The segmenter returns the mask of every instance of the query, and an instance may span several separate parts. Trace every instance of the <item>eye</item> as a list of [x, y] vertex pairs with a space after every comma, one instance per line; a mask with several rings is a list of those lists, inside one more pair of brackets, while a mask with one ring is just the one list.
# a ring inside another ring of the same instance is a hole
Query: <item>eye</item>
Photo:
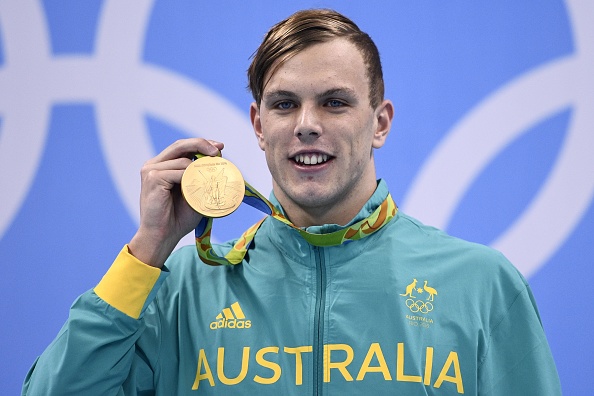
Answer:
[[281, 110], [288, 110], [294, 107], [294, 105], [292, 102], [288, 101], [283, 101], [276, 104], [276, 108], [280, 109]]
[[325, 104], [329, 107], [340, 107], [344, 105], [344, 102], [341, 101], [336, 99], [331, 99]]

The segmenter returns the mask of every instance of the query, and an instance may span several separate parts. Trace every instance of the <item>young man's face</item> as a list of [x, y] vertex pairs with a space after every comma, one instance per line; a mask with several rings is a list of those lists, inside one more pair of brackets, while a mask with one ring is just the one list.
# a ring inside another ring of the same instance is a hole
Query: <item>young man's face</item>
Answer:
[[[325, 43], [316, 44], [295, 55], [278, 68], [269, 80], [263, 92], [260, 108], [253, 104], [251, 110], [252, 121], [261, 149], [265, 151], [267, 162], [272, 175], [275, 195], [290, 215], [296, 211], [303, 211], [320, 214], [315, 216], [322, 222], [348, 222], [357, 212], [375, 190], [376, 180], [372, 149], [381, 147], [389, 131], [393, 110], [390, 101], [385, 101], [375, 109], [370, 107], [368, 79], [362, 55], [353, 44], [343, 39], [335, 39]], [[345, 213], [346, 219], [337, 218], [337, 213]]]

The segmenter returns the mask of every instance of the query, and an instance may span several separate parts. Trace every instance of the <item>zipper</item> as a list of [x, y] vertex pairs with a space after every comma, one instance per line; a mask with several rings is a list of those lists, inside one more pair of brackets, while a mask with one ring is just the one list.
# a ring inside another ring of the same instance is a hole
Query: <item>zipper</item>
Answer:
[[314, 395], [321, 396], [324, 376], [324, 369], [323, 365], [324, 359], [324, 323], [326, 295], [326, 271], [323, 253], [319, 247], [314, 247], [316, 263], [316, 300], [314, 322], [314, 340], [313, 344], [314, 370], [313, 376], [314, 380]]

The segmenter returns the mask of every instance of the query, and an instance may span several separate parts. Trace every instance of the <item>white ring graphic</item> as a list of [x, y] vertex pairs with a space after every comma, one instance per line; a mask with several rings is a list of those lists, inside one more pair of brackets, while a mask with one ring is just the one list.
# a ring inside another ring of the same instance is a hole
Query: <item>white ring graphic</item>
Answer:
[[412, 215], [440, 228], [445, 229], [463, 196], [472, 183], [497, 154], [536, 123], [569, 106], [573, 106], [572, 119], [564, 142], [551, 173], [526, 210], [492, 245], [503, 253], [527, 276], [531, 275], [553, 255], [570, 235], [588, 208], [594, 195], [594, 157], [591, 152], [594, 145], [594, 73], [594, 27], [589, 19], [594, 13], [594, 3], [575, 0], [567, 3], [574, 31], [575, 52], [572, 56], [552, 62], [514, 80], [483, 101], [460, 121], [437, 147], [425, 163], [404, 200], [403, 209]]
[[23, 1], [18, 3], [0, 2], [0, 26], [3, 30], [5, 63], [0, 72], [0, 92], [12, 94], [0, 94], [0, 115], [3, 121], [0, 136], [0, 185], [4, 186], [0, 208], [0, 239], [16, 214], [28, 192], [39, 165], [46, 138], [46, 130], [49, 114], [45, 92], [37, 90], [44, 76], [36, 70], [40, 64], [44, 64], [50, 56], [47, 29], [44, 17], [37, 3], [30, 1]]
[[195, 136], [209, 137], [227, 143], [224, 154], [234, 161], [252, 184], [263, 191], [269, 191], [271, 184], [262, 154], [253, 140], [252, 128], [246, 116], [223, 98], [194, 81], [141, 61], [146, 28], [153, 4], [152, 0], [125, 2], [113, 0], [104, 3], [98, 26], [96, 52], [90, 56], [68, 56], [52, 57], [48, 40], [49, 34], [41, 5], [34, 0], [21, 0], [17, 2], [0, 2], [0, 24], [5, 44], [5, 65], [0, 71], [0, 92], [11, 92], [10, 97], [0, 94], [0, 115], [4, 119], [0, 136], [0, 185], [12, 187], [3, 194], [3, 204], [0, 208], [0, 239], [13, 220], [30, 188], [37, 171], [46, 139], [49, 111], [54, 103], [85, 102], [96, 104], [99, 135], [106, 162], [117, 189], [131, 217], [137, 221], [139, 216], [138, 199], [140, 193], [139, 170], [144, 162], [155, 155], [145, 124], [144, 115], [149, 114]]

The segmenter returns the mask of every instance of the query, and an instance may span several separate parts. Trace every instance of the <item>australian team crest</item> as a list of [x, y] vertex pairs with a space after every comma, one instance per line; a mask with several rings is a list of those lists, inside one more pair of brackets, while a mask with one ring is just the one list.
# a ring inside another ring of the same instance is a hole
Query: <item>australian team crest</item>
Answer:
[[411, 326], [418, 326], [428, 328], [434, 323], [433, 319], [428, 316], [435, 308], [435, 298], [438, 294], [437, 289], [429, 285], [427, 280], [424, 280], [422, 287], [416, 278], [413, 278], [412, 282], [406, 286], [405, 292], [399, 296], [407, 297], [404, 302], [410, 313], [406, 315], [406, 319], [408, 319]]

